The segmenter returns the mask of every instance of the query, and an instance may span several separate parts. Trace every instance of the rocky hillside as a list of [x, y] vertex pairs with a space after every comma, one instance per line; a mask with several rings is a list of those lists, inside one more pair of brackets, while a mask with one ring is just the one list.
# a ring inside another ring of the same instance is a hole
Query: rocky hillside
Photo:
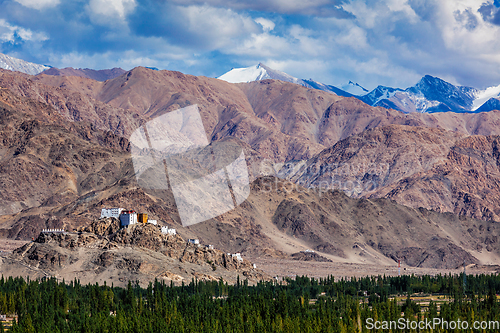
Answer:
[[[268, 80], [236, 85], [214, 79], [185, 75], [181, 73], [137, 68], [111, 80], [100, 82], [81, 77], [40, 75], [36, 77], [0, 70], [0, 181], [4, 189], [1, 194], [0, 236], [18, 239], [36, 237], [43, 228], [63, 228], [71, 230], [86, 226], [98, 217], [102, 207], [124, 207], [146, 212], [163, 224], [175, 227], [183, 238], [197, 238], [227, 252], [241, 252], [249, 255], [283, 257], [308, 249], [313, 249], [330, 260], [342, 261], [391, 263], [396, 258], [403, 258], [413, 265], [428, 267], [453, 267], [459, 262], [498, 263], [495, 220], [499, 217], [498, 154], [499, 112], [472, 114], [405, 114], [392, 110], [371, 107], [354, 98], [346, 98], [284, 82]], [[264, 160], [276, 168], [286, 161], [292, 168], [287, 174], [295, 182], [267, 189], [259, 178], [253, 183], [250, 197], [236, 209], [220, 217], [186, 228], [182, 228], [172, 191], [146, 190], [138, 186], [130, 157], [128, 135], [139, 126], [161, 114], [195, 103], [199, 105], [207, 137], [212, 141], [233, 140], [242, 146], [252, 175], [257, 178]], [[353, 198], [323, 189], [332, 185], [332, 175]], [[456, 213], [463, 216], [440, 214], [436, 211]], [[390, 198], [407, 207], [389, 201], [375, 198]], [[369, 186], [355, 187], [356, 182]], [[127, 244], [127, 234], [121, 242]], [[320, 189], [311, 192], [308, 187]]]
[[98, 81], [105, 81], [119, 76], [126, 72], [126, 71], [120, 68], [116, 68], [100, 70], [96, 70], [85, 68], [86, 69], [79, 68], [77, 69], [69, 67], [61, 69], [53, 67], [42, 72], [44, 75], [63, 76], [73, 76], [82, 77]]
[[[76, 254], [67, 250], [80, 243], [93, 243], [77, 254], [82, 255], [89, 249], [109, 247], [140, 248], [144, 251], [159, 252], [178, 261], [201, 264], [207, 261], [227, 269], [227, 259], [224, 252], [239, 252], [248, 257], [262, 256], [284, 258], [299, 252], [311, 249], [318, 255], [313, 257], [294, 255], [299, 260], [324, 260], [319, 257], [338, 262], [366, 263], [392, 266], [398, 258], [407, 266], [448, 269], [460, 266], [464, 262], [478, 264], [492, 264], [500, 262], [499, 252], [500, 246], [498, 238], [500, 231], [498, 223], [473, 219], [448, 213], [440, 213], [422, 208], [415, 209], [399, 205], [388, 199], [354, 199], [338, 191], [320, 191], [308, 190], [292, 183], [270, 177], [256, 180], [252, 185], [251, 195], [242, 205], [230, 212], [209, 221], [184, 228], [176, 221], [175, 210], [167, 212], [175, 219], [170, 221], [183, 238], [199, 238], [203, 244], [211, 244], [224, 251], [212, 252], [207, 249], [186, 245], [182, 238], [161, 235], [156, 227], [149, 225], [118, 230], [115, 220], [106, 220], [83, 225], [79, 229], [80, 233], [51, 236], [49, 241], [55, 240], [60, 253], [64, 254], [62, 261], [68, 265]], [[144, 196], [132, 196], [129, 202], [142, 203], [146, 210], [158, 204]], [[44, 247], [44, 234], [33, 244]], [[79, 214], [69, 214], [64, 221], [78, 218]], [[109, 263], [121, 260], [119, 254], [115, 253], [116, 257]], [[47, 223], [52, 219], [47, 215]], [[81, 208], [86, 204], [79, 202]]]
[[178, 235], [161, 234], [159, 227], [149, 224], [138, 224], [122, 229], [118, 228], [118, 220], [112, 218], [95, 221], [89, 226], [76, 233], [42, 233], [33, 241], [14, 251], [12, 255], [3, 258], [0, 267], [4, 273], [11, 273], [17, 270], [21, 274], [29, 270], [31, 277], [54, 276], [61, 279], [72, 280], [77, 278], [84, 282], [105, 282], [124, 287], [129, 281], [139, 281], [143, 286], [155, 279], [162, 279], [176, 283], [188, 282], [192, 279], [217, 281], [221, 279], [233, 284], [238, 277], [254, 282], [269, 278], [265, 273], [253, 267], [253, 264], [244, 258], [240, 260], [230, 254], [202, 245], [188, 243]]
[[352, 136], [323, 151], [303, 165], [301, 169], [293, 176], [292, 180], [306, 187], [338, 188], [355, 197], [378, 198], [383, 197], [392, 199], [400, 204], [416, 208], [421, 207], [443, 212], [451, 212], [480, 219], [500, 222], [500, 167], [500, 136], [467, 136], [462, 133], [429, 128], [391, 125], [387, 127], [366, 131], [359, 135]]
[[497, 222], [479, 220], [446, 213], [440, 213], [422, 208], [415, 209], [399, 205], [388, 199], [353, 199], [339, 191], [321, 191], [309, 190], [275, 178], [261, 178], [253, 184], [251, 197], [247, 201], [247, 205], [242, 205], [231, 213], [233, 224], [238, 218], [252, 220], [260, 226], [259, 231], [271, 239], [275, 249], [290, 253], [311, 249], [328, 258], [336, 261], [390, 264], [399, 258], [408, 266], [442, 268], [455, 268], [465, 261], [471, 263], [498, 263], [500, 246], [498, 239], [500, 228]]
[[129, 144], [127, 140], [111, 133], [98, 130], [86, 123], [65, 123], [64, 118], [56, 111], [44, 104], [17, 97], [7, 90], [1, 88], [0, 93], [0, 182], [2, 186], [0, 211], [1, 215], [13, 214], [32, 207], [55, 207], [74, 202], [78, 197], [94, 191], [99, 191], [123, 179], [131, 170], [131, 164], [127, 152]]

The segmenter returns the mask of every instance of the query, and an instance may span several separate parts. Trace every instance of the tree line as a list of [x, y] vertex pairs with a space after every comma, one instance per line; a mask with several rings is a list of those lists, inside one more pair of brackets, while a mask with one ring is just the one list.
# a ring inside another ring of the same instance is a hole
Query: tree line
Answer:
[[[465, 285], [463, 275], [411, 276], [395, 277], [383, 276], [335, 280], [333, 276], [320, 279], [299, 276], [281, 281], [262, 281], [251, 287], [246, 280], [229, 285], [221, 280], [205, 282], [193, 280], [189, 283], [178, 286], [155, 280], [146, 288], [141, 288], [138, 283], [129, 282], [127, 288], [93, 284], [82, 285], [79, 281], [59, 282], [54, 278], [35, 280], [8, 277], [0, 279], [0, 313], [19, 316], [11, 328], [11, 332], [118, 332], [302, 332], [368, 332], [366, 323], [369, 318], [376, 321], [422, 320], [439, 316], [445, 320], [490, 321], [500, 319], [500, 311], [495, 292], [500, 289], [500, 277], [496, 275], [467, 275]], [[415, 293], [448, 295], [448, 301], [440, 304], [431, 301], [424, 309], [409, 297]], [[408, 329], [392, 329], [393, 332], [408, 332]], [[0, 324], [0, 333], [6, 330]]]

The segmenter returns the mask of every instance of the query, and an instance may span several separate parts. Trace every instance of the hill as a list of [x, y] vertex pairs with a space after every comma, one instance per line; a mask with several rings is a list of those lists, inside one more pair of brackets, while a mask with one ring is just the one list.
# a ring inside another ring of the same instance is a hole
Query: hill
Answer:
[[196, 245], [185, 241], [178, 235], [162, 234], [160, 228], [151, 224], [137, 224], [122, 229], [118, 227], [119, 221], [113, 218], [94, 221], [91, 226], [82, 229], [77, 233], [57, 233], [43, 232], [33, 241], [16, 250], [10, 255], [3, 257], [0, 266], [4, 274], [23, 276], [28, 273], [30, 278], [52, 276], [69, 281], [77, 279], [84, 283], [104, 282], [118, 286], [126, 286], [129, 281], [139, 281], [142, 286], [147, 286], [149, 282], [155, 279], [171, 281], [177, 284], [190, 281], [194, 278], [200, 281], [217, 281], [221, 279], [232, 284], [236, 282], [238, 275], [254, 283], [270, 277], [256, 268], [249, 261], [203, 245]]

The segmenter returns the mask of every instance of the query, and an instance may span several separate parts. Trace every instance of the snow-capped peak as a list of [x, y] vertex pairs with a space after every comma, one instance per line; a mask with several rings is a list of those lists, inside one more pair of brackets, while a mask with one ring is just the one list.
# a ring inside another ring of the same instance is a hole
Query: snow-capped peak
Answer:
[[27, 74], [34, 75], [38, 74], [49, 68], [51, 68], [47, 66], [29, 62], [19, 59], [0, 53], [0, 68], [9, 70], [22, 72]]
[[261, 63], [257, 64], [257, 65], [244, 68], [235, 68], [217, 78], [231, 83], [236, 83], [249, 82], [267, 79], [275, 79], [292, 83], [301, 84], [301, 80], [278, 70], [274, 70], [268, 67]]
[[472, 111], [475, 111], [485, 103], [492, 98], [499, 97], [500, 97], [500, 85], [496, 86], [490, 87], [484, 90], [480, 90], [476, 92], [472, 107]]
[[379, 86], [370, 92], [358, 83], [351, 81], [339, 88], [312, 80], [299, 79], [283, 72], [271, 69], [260, 62], [258, 65], [245, 68], [235, 68], [218, 78], [233, 83], [249, 82], [267, 79], [274, 79], [294, 83], [310, 88], [331, 92], [340, 96], [355, 97], [372, 106], [379, 106], [399, 110], [405, 113], [418, 112], [477, 112], [488, 111], [500, 108], [500, 85], [482, 90], [465, 86], [456, 86], [437, 77], [426, 75], [414, 86], [404, 89]]
[[346, 84], [341, 85], [341, 89], [350, 93], [350, 94], [359, 96], [367, 94], [369, 91], [365, 88], [356, 82], [350, 81]]
[[243, 83], [267, 79], [273, 79], [298, 84], [308, 88], [311, 88], [330, 92], [340, 96], [353, 96], [353, 95], [338, 88], [315, 81], [311, 79], [309, 80], [299, 79], [281, 71], [272, 69], [261, 63], [257, 65], [245, 68], [235, 68], [217, 78], [232, 83]]

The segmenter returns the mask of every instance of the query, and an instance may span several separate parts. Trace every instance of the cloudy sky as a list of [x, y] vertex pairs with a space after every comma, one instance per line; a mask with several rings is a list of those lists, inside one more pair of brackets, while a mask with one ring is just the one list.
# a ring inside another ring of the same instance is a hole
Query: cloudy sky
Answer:
[[294, 76], [340, 86], [352, 79], [370, 90], [379, 84], [397, 87], [407, 87], [414, 84], [425, 74], [438, 76], [452, 83], [482, 88], [500, 84], [500, 0], [256, 0], [250, 1], [226, 0], [0, 0], [0, 52], [30, 61], [59, 67], [106, 68], [121, 67], [127, 70], [140, 65], [180, 71], [190, 74], [216, 77], [235, 67], [246, 67], [261, 62], [272, 68], [284, 71]]

